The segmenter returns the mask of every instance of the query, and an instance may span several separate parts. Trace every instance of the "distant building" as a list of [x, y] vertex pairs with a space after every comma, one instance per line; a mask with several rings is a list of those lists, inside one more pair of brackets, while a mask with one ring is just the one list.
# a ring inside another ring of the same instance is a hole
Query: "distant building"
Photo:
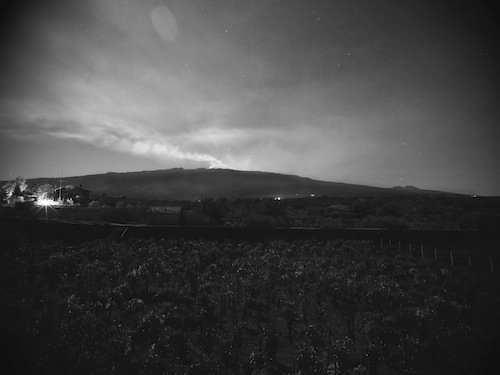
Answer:
[[60, 187], [55, 189], [54, 197], [57, 201], [57, 199], [61, 199], [64, 201], [71, 201], [75, 204], [79, 204], [84, 206], [89, 204], [90, 196], [90, 191], [81, 187], [83, 186], [65, 185], [67, 186]]
[[338, 204], [334, 204], [327, 207], [326, 207], [325, 211], [328, 213], [332, 213], [347, 212], [349, 211], [349, 207], [346, 205]]
[[183, 221], [183, 210], [181, 206], [150, 206], [147, 211], [146, 220], [149, 224], [176, 225], [180, 225]]
[[176, 215], [180, 214], [182, 210], [182, 206], [150, 206], [147, 212], [150, 213], [170, 214], [176, 214]]

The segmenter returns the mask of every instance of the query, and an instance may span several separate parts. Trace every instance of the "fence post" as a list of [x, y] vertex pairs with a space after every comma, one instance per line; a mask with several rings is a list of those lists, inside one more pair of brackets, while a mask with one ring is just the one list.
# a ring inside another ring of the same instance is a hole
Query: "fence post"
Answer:
[[493, 263], [493, 259], [494, 258], [490, 257], [490, 270], [492, 274], [494, 271]]
[[435, 246], [434, 251], [434, 257], [436, 261], [437, 259], [437, 250]]
[[450, 262], [452, 268], [454, 264], [453, 252], [454, 251], [450, 250]]
[[392, 241], [393, 240], [389, 239], [389, 248], [392, 249]]
[[401, 252], [401, 244], [398, 240], [398, 251]]
[[468, 255], [468, 261], [469, 269], [472, 265], [470, 252]]

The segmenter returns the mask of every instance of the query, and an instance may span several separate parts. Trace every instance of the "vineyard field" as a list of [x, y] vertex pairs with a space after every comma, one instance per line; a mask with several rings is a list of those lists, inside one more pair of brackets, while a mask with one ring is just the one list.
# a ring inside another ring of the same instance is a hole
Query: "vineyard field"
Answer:
[[494, 361], [500, 335], [500, 285], [497, 271], [463, 262], [452, 267], [447, 258], [422, 258], [366, 240], [264, 240], [260, 241], [192, 239], [102, 239], [74, 244], [58, 241], [29, 240], [3, 229], [2, 236], [11, 238], [6, 249], [2, 250], [0, 324], [3, 351], [10, 359], [4, 366], [12, 373], [88, 374], [459, 374], [480, 374]]

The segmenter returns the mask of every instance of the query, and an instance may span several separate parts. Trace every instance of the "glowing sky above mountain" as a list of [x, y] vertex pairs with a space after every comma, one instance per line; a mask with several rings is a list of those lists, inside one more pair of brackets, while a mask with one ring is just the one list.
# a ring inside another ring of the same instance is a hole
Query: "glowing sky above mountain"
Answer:
[[4, 3], [1, 14], [0, 41], [3, 50], [0, 66], [0, 178], [54, 176], [71, 175], [173, 168], [215, 167], [288, 173], [326, 180], [382, 186], [408, 185], [473, 194], [500, 195], [500, 156], [498, 120], [500, 112], [499, 33], [496, 9], [485, 2], [445, 1], [400, 1], [188, 0], [169, 1], [79, 0], [20, 1]]

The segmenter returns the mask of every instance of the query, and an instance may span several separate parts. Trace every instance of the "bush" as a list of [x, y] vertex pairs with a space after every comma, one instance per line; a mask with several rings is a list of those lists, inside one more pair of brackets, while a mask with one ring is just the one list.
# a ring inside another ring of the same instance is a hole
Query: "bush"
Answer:
[[392, 216], [368, 216], [360, 221], [358, 227], [365, 228], [381, 228], [395, 230], [405, 230], [409, 229], [408, 223], [403, 219]]
[[185, 211], [183, 214], [182, 220], [184, 224], [188, 225], [199, 226], [211, 226], [216, 225], [219, 223], [216, 221], [211, 217], [203, 213], [194, 211]]
[[100, 202], [95, 200], [91, 201], [88, 205], [88, 208], [100, 208], [101, 206]]
[[477, 230], [491, 232], [500, 230], [500, 215], [496, 214], [488, 213], [481, 213], [479, 214], [470, 214], [465, 216], [460, 220], [459, 225], [460, 229], [465, 230]]
[[272, 217], [259, 214], [253, 214], [248, 218], [247, 223], [246, 222], [247, 227], [256, 228], [270, 228], [276, 226], [276, 221]]

